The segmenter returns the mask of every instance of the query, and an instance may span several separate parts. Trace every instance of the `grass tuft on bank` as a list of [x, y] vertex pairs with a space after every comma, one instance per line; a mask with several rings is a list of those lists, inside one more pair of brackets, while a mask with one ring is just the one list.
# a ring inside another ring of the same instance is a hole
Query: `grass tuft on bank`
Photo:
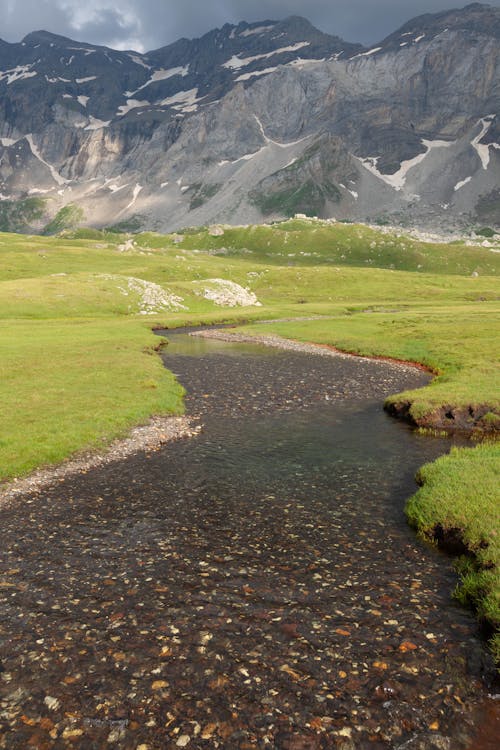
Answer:
[[409, 521], [424, 538], [454, 545], [462, 541], [469, 554], [461, 558], [457, 567], [461, 580], [455, 594], [460, 601], [475, 608], [479, 617], [496, 631], [492, 644], [495, 657], [500, 661], [500, 481], [500, 443], [483, 443], [472, 449], [452, 448], [450, 454], [422, 467], [418, 472], [417, 479], [422, 486], [408, 502], [406, 510]]

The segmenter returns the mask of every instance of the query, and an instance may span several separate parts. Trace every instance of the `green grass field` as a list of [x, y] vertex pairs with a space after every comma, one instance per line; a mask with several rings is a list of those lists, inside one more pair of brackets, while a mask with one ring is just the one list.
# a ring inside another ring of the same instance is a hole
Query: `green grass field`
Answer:
[[[85, 229], [51, 238], [0, 234], [0, 393], [2, 401], [0, 444], [0, 478], [6, 480], [63, 459], [83, 449], [100, 448], [152, 414], [179, 413], [182, 409], [182, 390], [153, 351], [158, 342], [151, 332], [152, 327], [217, 322], [247, 322], [249, 332], [263, 332], [259, 320], [303, 318], [266, 324], [265, 331], [305, 341], [334, 345], [349, 352], [393, 357], [425, 364], [438, 375], [427, 388], [392, 396], [390, 401], [407, 400], [414, 419], [431, 418], [438, 408], [483, 407], [485, 425], [498, 430], [500, 407], [498, 384], [499, 339], [498, 334], [500, 253], [462, 243], [432, 244], [362, 226], [293, 220], [270, 226], [226, 228], [215, 236], [206, 229], [192, 229], [171, 237], [145, 233], [130, 237]], [[482, 616], [497, 627], [500, 623], [498, 556], [498, 488], [499, 446], [494, 444], [459, 450], [422, 470], [423, 486], [409, 504], [409, 518], [421, 533], [430, 537], [437, 526], [459, 530], [476, 555], [476, 564], [463, 569], [462, 599], [472, 600]], [[257, 296], [260, 306], [219, 305], [206, 292], [222, 286], [212, 279], [231, 281]]]

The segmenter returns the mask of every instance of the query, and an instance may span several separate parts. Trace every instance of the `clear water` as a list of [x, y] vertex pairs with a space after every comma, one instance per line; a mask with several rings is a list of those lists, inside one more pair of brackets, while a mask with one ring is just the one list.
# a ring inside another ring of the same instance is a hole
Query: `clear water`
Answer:
[[[420, 436], [382, 412], [384, 396], [426, 382], [424, 373], [356, 359], [335, 359], [204, 340], [170, 333], [164, 360], [188, 389], [187, 409], [204, 427], [200, 434], [60, 482], [3, 513], [1, 563], [8, 585], [0, 590], [0, 748], [134, 748], [271, 748], [305, 750], [311, 748], [437, 750], [490, 750], [498, 720], [497, 703], [488, 697], [492, 666], [473, 618], [449, 598], [456, 579], [448, 558], [417, 540], [404, 521], [404, 502], [415, 490], [415, 469], [448, 450], [450, 442]], [[57, 706], [49, 709], [45, 697], [57, 699]]]

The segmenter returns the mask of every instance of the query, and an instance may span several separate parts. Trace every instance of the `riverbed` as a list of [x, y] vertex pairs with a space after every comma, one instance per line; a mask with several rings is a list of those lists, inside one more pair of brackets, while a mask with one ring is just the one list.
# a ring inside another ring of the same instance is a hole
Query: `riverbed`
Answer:
[[448, 558], [417, 540], [404, 521], [404, 501], [415, 491], [415, 469], [450, 449], [450, 441], [420, 436], [382, 411], [385, 396], [426, 383], [429, 376], [415, 369], [345, 357], [334, 358], [251, 345], [196, 339], [183, 332], [171, 335], [163, 358], [187, 389], [187, 412], [203, 427], [199, 435], [65, 478], [22, 498], [2, 512], [0, 596], [0, 747], [10, 750], [72, 748], [270, 748], [301, 750], [319, 748], [487, 750], [492, 734], [481, 730], [496, 720], [496, 705], [489, 697], [493, 668], [474, 619], [449, 598], [456, 579]]

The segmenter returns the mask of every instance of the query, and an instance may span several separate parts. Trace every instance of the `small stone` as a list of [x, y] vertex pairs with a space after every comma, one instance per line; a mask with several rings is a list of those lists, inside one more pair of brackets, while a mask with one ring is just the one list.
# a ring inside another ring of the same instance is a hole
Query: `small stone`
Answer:
[[179, 747], [186, 747], [189, 743], [191, 738], [187, 735], [183, 735], [177, 740], [176, 745]]
[[407, 653], [405, 652], [416, 650], [417, 646], [413, 643], [408, 641], [405, 641], [400, 644], [399, 649], [402, 653]]
[[59, 709], [61, 704], [60, 705], [60, 701], [56, 698], [50, 696], [46, 696], [44, 699], [44, 703], [47, 707], [50, 710], [55, 711]]
[[124, 727], [117, 727], [112, 730], [108, 736], [107, 741], [110, 744], [112, 744], [123, 740], [126, 732]]
[[217, 728], [217, 724], [213, 723], [209, 723], [203, 730], [201, 736], [202, 739], [210, 739], [213, 735]]
[[72, 729], [70, 728], [66, 728], [61, 736], [65, 739], [69, 739], [78, 737], [82, 736], [84, 732], [82, 728], [76, 728]]
[[352, 734], [352, 729], [348, 727], [344, 727], [346, 728], [343, 728], [337, 732], [337, 735], [350, 738]]
[[163, 680], [157, 680], [152, 683], [152, 689], [155, 690], [160, 690], [165, 688], [168, 687], [168, 682], [167, 682]]

